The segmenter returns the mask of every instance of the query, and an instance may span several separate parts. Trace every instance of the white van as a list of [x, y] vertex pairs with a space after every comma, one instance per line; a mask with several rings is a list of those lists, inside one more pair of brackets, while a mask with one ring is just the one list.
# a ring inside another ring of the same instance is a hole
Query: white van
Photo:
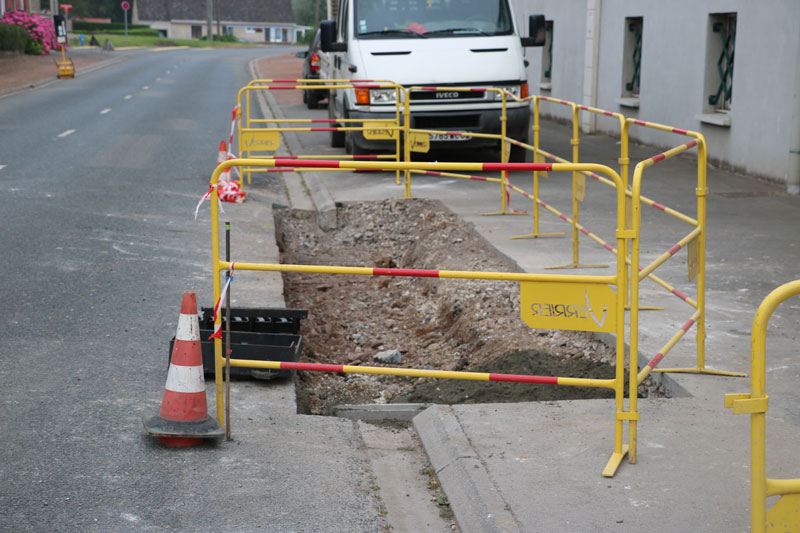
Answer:
[[[528, 91], [523, 46], [541, 46], [544, 42], [544, 15], [532, 15], [529, 20], [530, 38], [520, 38], [507, 0], [340, 0], [337, 20], [322, 21], [321, 26], [321, 49], [325, 51], [321, 77], [329, 79], [390, 80], [404, 86], [450, 86], [502, 88], [524, 98]], [[432, 91], [411, 92], [411, 128], [450, 131], [465, 131], [500, 134], [501, 106], [498, 92]], [[354, 89], [330, 91], [329, 114], [331, 119], [393, 118], [395, 110], [395, 90], [370, 89], [368, 103], [362, 94], [362, 103], [357, 102]], [[331, 146], [345, 147], [354, 154], [390, 148], [391, 141], [365, 139], [361, 132], [331, 132]], [[507, 104], [507, 136], [527, 142], [530, 128], [529, 105], [511, 101]], [[431, 136], [431, 148], [453, 148], [500, 147], [497, 140], [440, 134]], [[512, 161], [524, 158], [524, 150], [512, 150]]]

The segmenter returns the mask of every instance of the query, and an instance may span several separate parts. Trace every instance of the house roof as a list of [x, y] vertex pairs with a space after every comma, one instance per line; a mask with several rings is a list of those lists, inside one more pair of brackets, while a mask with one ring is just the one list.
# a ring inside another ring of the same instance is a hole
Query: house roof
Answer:
[[[294, 23], [294, 16], [290, 0], [214, 0], [214, 16], [216, 20], [217, 8], [221, 19], [225, 21], [285, 23]], [[135, 0], [137, 5], [138, 19], [142, 21], [206, 20], [206, 0]]]

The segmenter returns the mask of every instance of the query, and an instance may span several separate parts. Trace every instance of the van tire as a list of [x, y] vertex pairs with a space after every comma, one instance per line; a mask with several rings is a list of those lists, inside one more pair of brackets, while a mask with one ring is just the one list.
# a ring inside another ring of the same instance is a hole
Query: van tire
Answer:
[[[330, 143], [331, 147], [338, 148], [343, 148], [345, 145], [345, 132], [337, 131], [330, 131]], [[334, 102], [335, 98], [331, 95], [328, 99], [328, 114], [330, 119], [334, 119], [334, 108], [335, 104]], [[341, 125], [337, 123], [331, 123], [331, 127], [341, 127]]]
[[512, 144], [509, 157], [509, 162], [514, 163], [525, 163], [529, 153], [531, 153], [526, 149]]
[[355, 142], [354, 137], [355, 136], [354, 132], [346, 132], [345, 143], [345, 149], [346, 153], [356, 156], [361, 155], [367, 155], [369, 151], [361, 147]]

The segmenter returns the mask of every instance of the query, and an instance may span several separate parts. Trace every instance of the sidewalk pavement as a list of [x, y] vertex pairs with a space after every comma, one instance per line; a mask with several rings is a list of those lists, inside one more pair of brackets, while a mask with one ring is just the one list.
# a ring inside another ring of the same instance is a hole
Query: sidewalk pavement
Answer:
[[[476, 405], [434, 406], [414, 418], [414, 424], [463, 531], [695, 531], [724, 532], [749, 530], [749, 420], [723, 408], [724, 393], [750, 391], [750, 378], [674, 373], [658, 374], [675, 397], [639, 401], [638, 464], [622, 463], [613, 479], [600, 476], [613, 448], [614, 409], [612, 400]], [[751, 322], [759, 304], [775, 286], [800, 278], [797, 229], [800, 225], [800, 198], [786, 195], [780, 186], [709, 167], [708, 186], [707, 317], [706, 368], [748, 373]], [[480, 216], [500, 207], [497, 187], [480, 182], [414, 176], [412, 195], [439, 199], [527, 272], [544, 272], [544, 267], [572, 262], [569, 237], [510, 240], [511, 236], [532, 233], [532, 216]], [[768, 413], [767, 476], [779, 478], [800, 477], [800, 413], [797, 408], [800, 363], [796, 356], [799, 301], [784, 302], [772, 318], [768, 338], [767, 371]], [[318, 208], [337, 202], [402, 197], [403, 187], [395, 184], [393, 174], [323, 173], [286, 174], [285, 181], [302, 180], [310, 189]], [[641, 305], [661, 306], [665, 309], [640, 313], [639, 366], [645, 365], [689, 319], [694, 310], [653, 283], [642, 284]], [[697, 166], [695, 157], [687, 154], [647, 169], [642, 193], [662, 204], [695, 217]], [[642, 260], [644, 265], [663, 254], [689, 232], [687, 225], [643, 205]], [[581, 204], [581, 223], [613, 243], [614, 199], [606, 186], [588, 180], [586, 201]], [[615, 139], [603, 135], [582, 135], [580, 160], [616, 166], [619, 147]], [[540, 184], [543, 200], [569, 214], [571, 184], [569, 173], [552, 174]], [[543, 148], [562, 157], [571, 154], [570, 127], [545, 120], [542, 126]], [[687, 281], [687, 255], [682, 251], [655, 272], [684, 292], [695, 294], [694, 284]], [[692, 329], [663, 360], [660, 367], [695, 367], [695, 335]], [[283, 136], [292, 155], [329, 152], [326, 138], [290, 133]], [[579, 248], [581, 263], [611, 263], [615, 257], [584, 237]], [[325, 117], [325, 111], [309, 111], [297, 104], [279, 105], [273, 101], [270, 109], [291, 118]], [[556, 217], [543, 212], [540, 232], [569, 231], [569, 227]], [[659, 148], [631, 145], [632, 164], [663, 151]], [[512, 208], [531, 210], [530, 201], [512, 194]], [[530, 192], [530, 176], [512, 176], [512, 183]], [[677, 146], [685, 139], [665, 133], [664, 147]], [[597, 274], [596, 269], [558, 271], [565, 274]]]
[[[46, 86], [58, 80], [58, 69], [56, 61], [61, 61], [61, 55], [60, 51], [51, 51], [49, 55], [37, 56], [26, 55], [18, 56], [0, 55], [0, 98], [26, 89]], [[74, 47], [67, 50], [67, 58], [72, 60], [75, 67], [75, 77], [80, 76], [123, 60], [127, 56], [106, 52], [98, 47], [86, 47]]]

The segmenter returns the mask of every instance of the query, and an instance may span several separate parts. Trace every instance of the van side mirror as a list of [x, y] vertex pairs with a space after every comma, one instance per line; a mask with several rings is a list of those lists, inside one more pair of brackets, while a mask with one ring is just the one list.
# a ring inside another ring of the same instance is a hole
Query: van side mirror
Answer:
[[320, 43], [320, 47], [323, 52], [342, 52], [347, 51], [347, 44], [336, 42], [336, 20], [326, 20], [320, 22], [320, 32], [321, 36]]
[[544, 46], [546, 40], [545, 19], [544, 15], [540, 14], [529, 16], [529, 37], [524, 37], [520, 39], [523, 47], [537, 47]]

